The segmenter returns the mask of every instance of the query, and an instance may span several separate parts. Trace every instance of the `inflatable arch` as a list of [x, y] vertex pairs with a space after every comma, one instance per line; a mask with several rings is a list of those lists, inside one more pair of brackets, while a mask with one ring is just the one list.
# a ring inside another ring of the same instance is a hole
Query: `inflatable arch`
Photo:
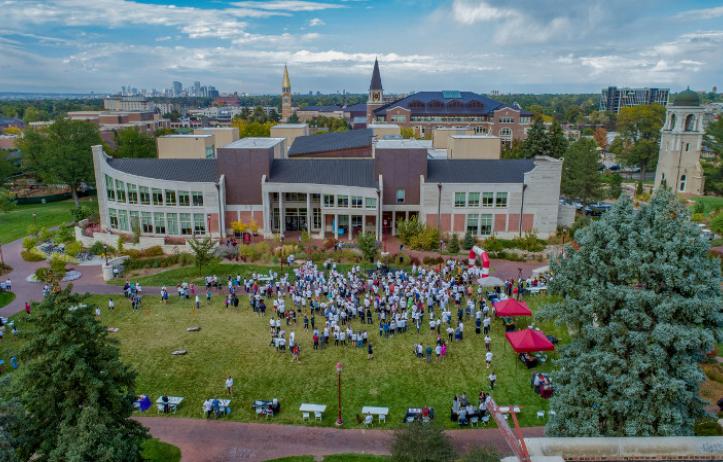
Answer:
[[488, 253], [484, 250], [477, 246], [474, 246], [470, 251], [468, 256], [469, 260], [469, 266], [471, 267], [476, 266], [477, 260], [479, 259], [481, 263], [481, 272], [480, 277], [485, 278], [489, 276], [490, 263], [490, 259]]

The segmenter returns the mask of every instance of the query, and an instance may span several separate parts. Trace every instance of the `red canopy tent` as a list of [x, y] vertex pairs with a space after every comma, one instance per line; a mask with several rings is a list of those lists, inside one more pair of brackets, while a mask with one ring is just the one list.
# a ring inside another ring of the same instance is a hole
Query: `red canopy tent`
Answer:
[[523, 316], [533, 316], [531, 311], [525, 302], [518, 301], [509, 297], [508, 299], [496, 302], [494, 304], [496, 316], [500, 317]]
[[543, 351], [549, 351], [554, 350], [554, 346], [547, 338], [542, 331], [530, 329], [524, 329], [519, 331], [507, 332], [505, 335], [512, 348], [518, 353], [525, 353]]

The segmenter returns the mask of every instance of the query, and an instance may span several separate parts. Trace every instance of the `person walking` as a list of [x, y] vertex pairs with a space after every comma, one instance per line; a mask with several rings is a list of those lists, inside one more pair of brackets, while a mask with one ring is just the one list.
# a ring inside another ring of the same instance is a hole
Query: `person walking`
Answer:
[[494, 388], [496, 381], [497, 378], [495, 373], [494, 370], [489, 374], [488, 378], [490, 385], [491, 390], [494, 390]]
[[25, 303], [25, 310], [28, 316], [29, 315], [31, 314], [31, 306], [29, 302], [27, 300]]
[[490, 368], [493, 356], [492, 352], [491, 351], [487, 351], [485, 355], [486, 367], [488, 369]]
[[231, 395], [233, 392], [233, 386], [234, 382], [232, 377], [230, 376], [228, 376], [225, 382], [225, 385], [227, 393]]
[[373, 350], [371, 342], [370, 342], [366, 345], [368, 345], [368, 358], [369, 360], [373, 359]]
[[195, 306], [196, 310], [200, 310], [201, 304], [199, 294], [195, 295]]

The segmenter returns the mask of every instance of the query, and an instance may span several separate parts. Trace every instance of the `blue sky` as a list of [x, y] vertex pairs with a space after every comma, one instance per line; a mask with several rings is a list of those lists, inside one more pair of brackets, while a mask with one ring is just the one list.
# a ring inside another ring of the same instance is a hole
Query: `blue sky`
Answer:
[[204, 0], [0, 0], [0, 91], [112, 92], [127, 84], [142, 88], [166, 88], [176, 79], [189, 86], [195, 80], [216, 86], [221, 92], [278, 93], [284, 63], [288, 63], [294, 92], [367, 91], [373, 60], [378, 56], [386, 92], [456, 89], [483, 92], [597, 92], [603, 86], [663, 86], [709, 90], [714, 85], [723, 86], [723, 1], [686, 0], [438, 0]]

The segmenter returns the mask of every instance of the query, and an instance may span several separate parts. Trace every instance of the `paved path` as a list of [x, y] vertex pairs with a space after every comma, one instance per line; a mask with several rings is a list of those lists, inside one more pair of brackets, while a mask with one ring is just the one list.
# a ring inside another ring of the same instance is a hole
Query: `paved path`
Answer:
[[[393, 434], [392, 430], [358, 429], [341, 430], [334, 428], [285, 425], [164, 417], [140, 417], [136, 419], [150, 429], [153, 436], [181, 448], [183, 461], [204, 462], [264, 461], [268, 459], [296, 455], [308, 455], [319, 456], [342, 453], [358, 453], [389, 454]], [[458, 452], [465, 452], [474, 447], [492, 445], [502, 454], [511, 454], [498, 429], [448, 430]], [[543, 427], [524, 428], [524, 433], [526, 437], [543, 436]]]

